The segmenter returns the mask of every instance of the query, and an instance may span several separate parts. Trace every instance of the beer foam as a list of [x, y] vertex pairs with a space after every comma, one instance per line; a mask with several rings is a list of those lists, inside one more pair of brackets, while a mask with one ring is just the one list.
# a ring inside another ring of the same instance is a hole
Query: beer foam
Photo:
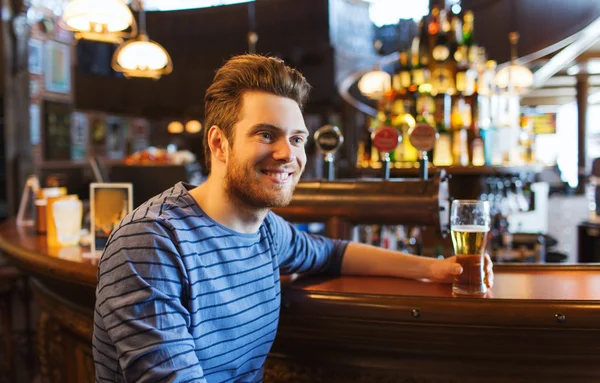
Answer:
[[478, 225], [456, 225], [451, 227], [451, 230], [461, 232], [486, 232], [490, 231], [488, 226]]

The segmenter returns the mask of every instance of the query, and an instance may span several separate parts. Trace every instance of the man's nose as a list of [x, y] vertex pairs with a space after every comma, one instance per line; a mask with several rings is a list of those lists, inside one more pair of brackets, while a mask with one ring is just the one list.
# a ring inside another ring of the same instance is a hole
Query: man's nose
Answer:
[[280, 139], [276, 144], [273, 156], [275, 160], [286, 162], [292, 162], [296, 160], [296, 155], [294, 152], [294, 148], [291, 144], [287, 139]]

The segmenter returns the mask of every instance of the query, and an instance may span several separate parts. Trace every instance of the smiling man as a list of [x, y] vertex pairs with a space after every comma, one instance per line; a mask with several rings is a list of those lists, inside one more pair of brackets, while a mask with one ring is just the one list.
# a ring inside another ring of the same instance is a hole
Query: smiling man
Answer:
[[[445, 281], [462, 271], [453, 258], [435, 260], [300, 232], [269, 210], [289, 203], [306, 163], [305, 145], [308, 135], [301, 111], [311, 88], [302, 75], [277, 59], [254, 55], [235, 56], [218, 70], [205, 96], [205, 125], [204, 140], [209, 178], [197, 187], [181, 183], [146, 202], [125, 218], [114, 231], [100, 260], [93, 343], [97, 382], [258, 382], [262, 380], [264, 362], [276, 335], [280, 304], [280, 274], [315, 273], [394, 276]], [[489, 258], [486, 269], [489, 286], [493, 279]]]

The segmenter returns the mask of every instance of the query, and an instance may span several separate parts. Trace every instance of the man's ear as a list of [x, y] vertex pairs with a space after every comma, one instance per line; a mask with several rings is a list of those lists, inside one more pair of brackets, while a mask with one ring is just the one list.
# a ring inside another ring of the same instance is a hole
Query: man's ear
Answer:
[[218, 161], [225, 162], [227, 157], [227, 153], [229, 145], [224, 133], [216, 124], [210, 127], [208, 134], [208, 143], [210, 150], [212, 154]]

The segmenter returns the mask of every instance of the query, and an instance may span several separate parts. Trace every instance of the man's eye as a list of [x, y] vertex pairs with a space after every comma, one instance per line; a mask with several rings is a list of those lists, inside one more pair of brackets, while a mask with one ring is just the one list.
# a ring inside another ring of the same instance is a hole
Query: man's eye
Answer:
[[304, 137], [293, 137], [292, 140], [293, 143], [298, 144], [303, 144], [305, 141]]
[[269, 132], [262, 132], [259, 134], [262, 139], [267, 140], [271, 140], [273, 137], [271, 133]]

